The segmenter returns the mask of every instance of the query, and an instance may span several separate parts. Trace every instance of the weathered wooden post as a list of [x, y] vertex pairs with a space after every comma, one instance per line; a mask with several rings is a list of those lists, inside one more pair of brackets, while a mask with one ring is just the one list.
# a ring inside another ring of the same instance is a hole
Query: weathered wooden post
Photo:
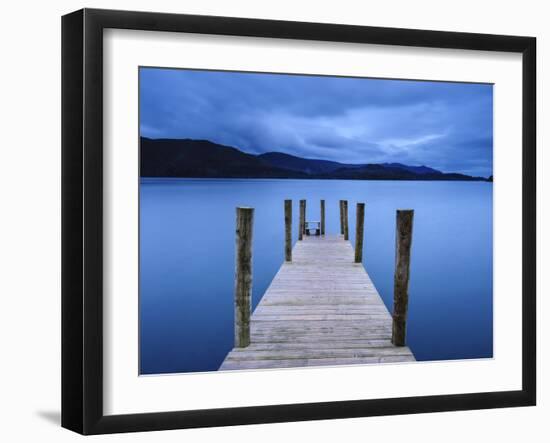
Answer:
[[355, 263], [362, 263], [363, 249], [364, 223], [365, 204], [363, 203], [357, 203], [356, 212], [356, 224], [355, 247]]
[[237, 215], [236, 222], [236, 250], [235, 273], [235, 347], [244, 348], [250, 344], [250, 326], [251, 304], [252, 276], [252, 250], [253, 220], [254, 208], [243, 207], [239, 207], [235, 210]]
[[394, 305], [393, 312], [392, 343], [396, 346], [405, 346], [406, 340], [406, 324], [408, 309], [408, 293], [410, 262], [410, 256], [412, 241], [412, 234], [414, 210], [397, 210], [396, 215], [396, 252], [394, 282]]
[[284, 208], [285, 230], [285, 259], [288, 263], [292, 261], [292, 232], [291, 234], [292, 226], [292, 200], [287, 199], [284, 203]]
[[321, 235], [325, 235], [325, 200], [321, 200], [320, 203], [320, 228], [321, 232], [320, 233]]
[[301, 199], [303, 200], [300, 200], [299, 211], [299, 240], [302, 240], [303, 238], [304, 233], [305, 229], [305, 200]]
[[348, 202], [347, 200], [343, 200], [343, 220], [344, 224], [343, 229], [344, 240], [349, 240], [349, 234], [348, 213]]
[[339, 200], [340, 218], [340, 234], [342, 235], [344, 234], [344, 230], [343, 211], [343, 200]]
[[307, 228], [306, 219], [307, 221], [306, 212], [306, 206], [307, 200], [304, 199], [303, 202], [304, 207], [303, 212], [303, 234], [306, 235], [307, 233]]

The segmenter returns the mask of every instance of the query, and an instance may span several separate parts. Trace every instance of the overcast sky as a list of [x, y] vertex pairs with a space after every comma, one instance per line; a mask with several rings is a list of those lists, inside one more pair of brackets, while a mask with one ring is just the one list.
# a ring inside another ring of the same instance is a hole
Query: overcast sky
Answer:
[[427, 165], [446, 172], [459, 172], [479, 176], [492, 176], [493, 117], [493, 94], [491, 85], [288, 75], [218, 72], [148, 68], [140, 68], [140, 130], [142, 136], [153, 138], [181, 138], [206, 139], [251, 153], [278, 151], [309, 158], [318, 158], [348, 163], [368, 163], [397, 162], [413, 165]]

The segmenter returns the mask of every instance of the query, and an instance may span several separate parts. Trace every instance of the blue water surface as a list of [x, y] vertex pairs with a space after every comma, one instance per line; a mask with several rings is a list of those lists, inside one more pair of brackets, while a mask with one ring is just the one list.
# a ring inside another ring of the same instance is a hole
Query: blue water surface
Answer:
[[293, 199], [293, 241], [297, 240], [298, 200], [307, 198], [307, 220], [319, 220], [319, 199], [326, 200], [327, 233], [339, 233], [339, 199], [349, 200], [350, 241], [354, 242], [356, 202], [366, 202], [364, 265], [391, 313], [392, 307], [395, 240], [395, 210], [411, 208], [415, 210], [407, 341], [417, 360], [443, 360], [493, 357], [492, 237], [492, 183], [471, 182], [311, 180], [197, 179], [141, 179], [140, 190], [140, 369], [142, 374], [212, 371], [217, 369], [233, 345], [233, 299], [235, 232], [235, 207], [241, 206], [255, 207], [253, 250], [253, 308], [257, 304], [284, 260], [284, 199]]

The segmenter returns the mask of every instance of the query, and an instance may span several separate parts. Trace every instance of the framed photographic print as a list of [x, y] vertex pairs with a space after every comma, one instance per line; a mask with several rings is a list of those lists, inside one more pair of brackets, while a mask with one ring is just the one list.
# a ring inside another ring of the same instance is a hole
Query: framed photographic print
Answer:
[[535, 405], [536, 393], [536, 356], [535, 77], [536, 43], [535, 38], [217, 17], [84, 9], [62, 17], [62, 169], [63, 175], [62, 426], [84, 434], [92, 434]]

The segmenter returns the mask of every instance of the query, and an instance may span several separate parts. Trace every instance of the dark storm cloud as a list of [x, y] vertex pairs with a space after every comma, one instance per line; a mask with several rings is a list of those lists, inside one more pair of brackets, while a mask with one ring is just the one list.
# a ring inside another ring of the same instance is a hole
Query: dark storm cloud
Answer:
[[417, 165], [424, 164], [441, 170], [486, 176], [492, 175], [492, 109], [493, 105], [492, 86], [473, 84], [262, 74], [257, 74], [142, 68], [140, 72], [140, 134], [152, 138], [183, 138], [206, 139], [254, 153], [277, 151], [310, 158], [320, 158], [350, 163], [399, 162]]

